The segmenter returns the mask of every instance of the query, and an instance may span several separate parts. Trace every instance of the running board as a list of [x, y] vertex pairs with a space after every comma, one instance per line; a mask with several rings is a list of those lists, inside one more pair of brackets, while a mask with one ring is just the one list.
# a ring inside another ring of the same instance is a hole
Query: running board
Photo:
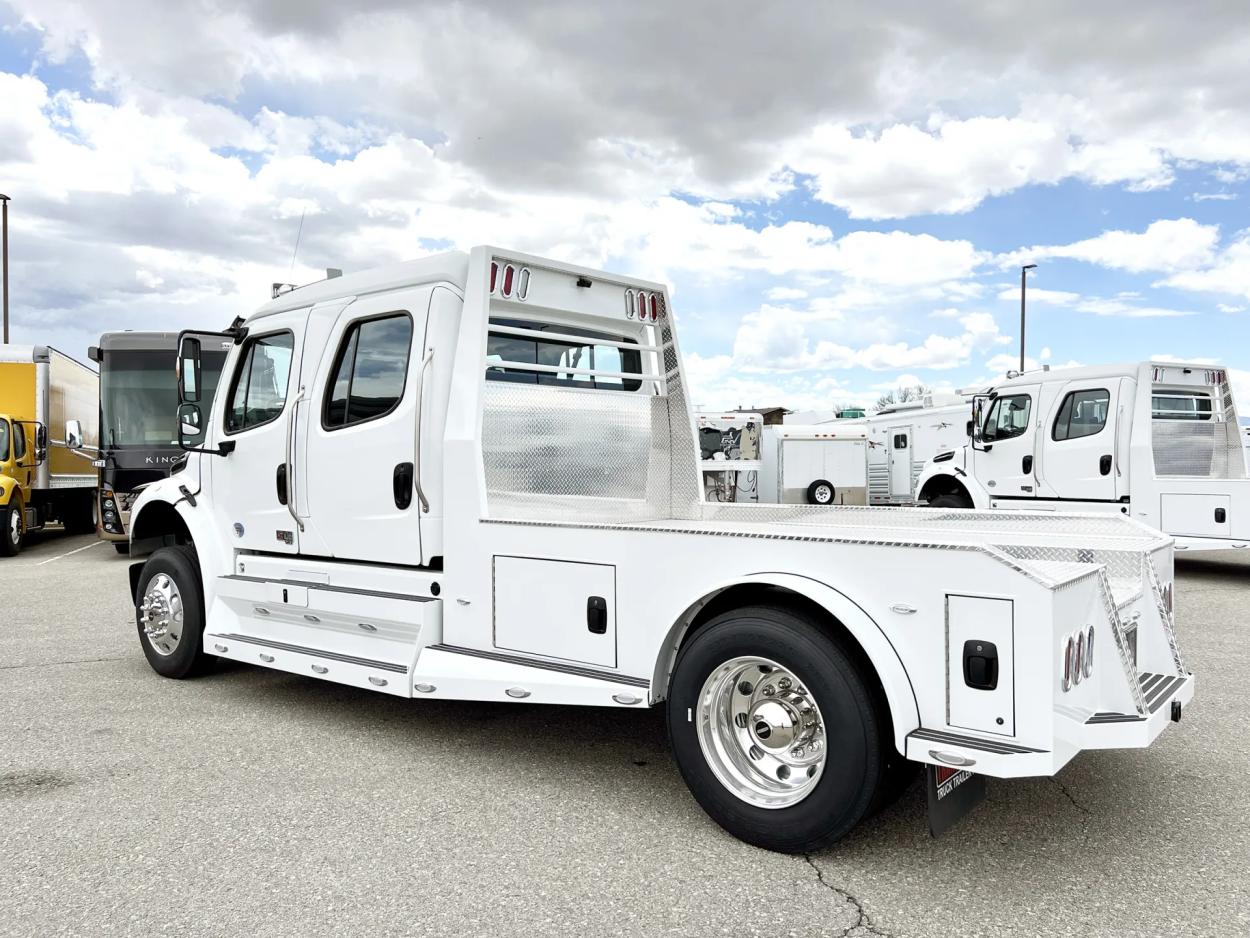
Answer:
[[407, 679], [408, 665], [396, 662], [376, 660], [238, 633], [205, 633], [205, 652], [221, 657], [303, 676], [312, 677], [398, 696], [411, 697], [411, 688]]

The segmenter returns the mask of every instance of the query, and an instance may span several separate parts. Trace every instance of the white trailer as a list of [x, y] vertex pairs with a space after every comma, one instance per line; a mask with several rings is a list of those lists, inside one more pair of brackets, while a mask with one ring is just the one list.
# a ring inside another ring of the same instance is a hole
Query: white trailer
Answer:
[[1129, 516], [1176, 538], [1177, 550], [1243, 549], [1250, 545], [1250, 489], [1236, 409], [1226, 370], [1208, 365], [1149, 361], [1138, 363], [1031, 372], [1012, 377], [974, 398], [975, 434], [968, 444], [937, 455], [925, 470], [919, 484], [919, 500], [939, 507], [1011, 508], [1016, 510], [1097, 512]]
[[868, 434], [867, 467], [868, 502], [873, 505], [916, 505], [917, 482], [928, 460], [937, 454], [964, 444], [971, 430], [972, 399], [948, 396], [940, 399], [929, 397], [919, 402], [890, 405], [864, 421]]
[[806, 852], [834, 842], [901, 789], [908, 764], [925, 763], [937, 798], [956, 785], [936, 772], [957, 772], [966, 792], [978, 778], [1053, 775], [1083, 750], [1149, 746], [1192, 698], [1195, 681], [1181, 657], [1173, 623], [1171, 542], [1128, 518], [808, 506], [715, 504], [703, 501], [694, 424], [667, 290], [661, 285], [486, 246], [323, 282], [283, 294], [225, 332], [234, 342], [209, 414], [198, 414], [196, 336], [182, 343], [183, 424], [205, 439], [176, 473], [144, 490], [132, 514], [132, 551], [147, 558], [130, 569], [138, 637], [151, 668], [169, 678], [187, 677], [224, 658], [402, 697], [632, 707], [665, 705], [673, 755], [696, 800], [726, 829], [755, 845]]
[[705, 498], [710, 501], [727, 502], [754, 502], [759, 500], [759, 475], [761, 468], [761, 433], [764, 427], [762, 415], [756, 413], [734, 412], [717, 413], [701, 412], [695, 414]]
[[768, 502], [785, 504], [842, 505], [863, 505], [867, 503], [866, 470], [868, 435], [864, 423], [839, 422], [809, 426], [784, 424], [765, 428], [762, 451], [762, 467], [760, 473], [760, 500]]

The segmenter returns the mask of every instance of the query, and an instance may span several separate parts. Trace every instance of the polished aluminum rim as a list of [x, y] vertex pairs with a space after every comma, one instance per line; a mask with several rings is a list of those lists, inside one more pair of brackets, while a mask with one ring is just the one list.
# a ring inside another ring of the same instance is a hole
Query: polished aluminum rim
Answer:
[[704, 682], [699, 699], [698, 737], [705, 760], [722, 784], [743, 801], [762, 808], [787, 808], [805, 799], [819, 781], [827, 756], [827, 743], [819, 706], [799, 678], [772, 660], [750, 656], [733, 658], [714, 670]]
[[167, 574], [158, 573], [149, 583], [138, 611], [139, 621], [151, 646], [159, 655], [166, 656], [173, 654], [178, 648], [182, 635], [184, 612], [182, 597], [176, 584]]

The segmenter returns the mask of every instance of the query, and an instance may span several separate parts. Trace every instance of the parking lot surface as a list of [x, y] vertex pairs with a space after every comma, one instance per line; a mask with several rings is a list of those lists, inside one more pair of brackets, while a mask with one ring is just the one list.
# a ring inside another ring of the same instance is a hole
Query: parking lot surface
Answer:
[[276, 672], [228, 664], [192, 682], [163, 680], [150, 671], [137, 643], [123, 557], [93, 539], [49, 533], [0, 566], [0, 930], [7, 935], [730, 935], [735, 936], [1250, 935], [1250, 626], [1250, 558], [1218, 554], [1177, 560], [1179, 639], [1199, 685], [1194, 703], [1150, 750], [1084, 753], [1054, 779], [990, 780], [988, 800], [943, 838], [928, 837], [921, 786], [831, 850], [803, 858], [764, 853], [726, 836], [693, 803], [668, 754], [661, 712], [404, 700]]

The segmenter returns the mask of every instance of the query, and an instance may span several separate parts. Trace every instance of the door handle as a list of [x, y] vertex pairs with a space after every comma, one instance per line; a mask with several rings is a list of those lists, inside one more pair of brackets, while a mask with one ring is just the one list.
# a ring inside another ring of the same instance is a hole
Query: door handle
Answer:
[[397, 508], [405, 511], [412, 503], [414, 463], [407, 462], [396, 465], [393, 474], [393, 491], [394, 501]]
[[279, 503], [285, 506], [288, 502], [287, 465], [284, 463], [278, 466], [276, 472], [276, 486], [277, 496]]
[[1101, 456], [1099, 463], [1101, 475], [1105, 476], [1110, 474], [1112, 466], [1112, 455], [1108, 454]]
[[1222, 524], [1226, 522], [1226, 511], [1223, 507], [1214, 509], [1214, 519], [1216, 523]]
[[1025, 455], [1022, 459], [1021, 468], [1023, 474], [1028, 475], [1032, 473], [1033, 465], [1033, 456], [1031, 455]]
[[594, 634], [605, 634], [607, 630], [607, 604], [604, 597], [592, 596], [587, 599], [587, 623], [588, 631]]

